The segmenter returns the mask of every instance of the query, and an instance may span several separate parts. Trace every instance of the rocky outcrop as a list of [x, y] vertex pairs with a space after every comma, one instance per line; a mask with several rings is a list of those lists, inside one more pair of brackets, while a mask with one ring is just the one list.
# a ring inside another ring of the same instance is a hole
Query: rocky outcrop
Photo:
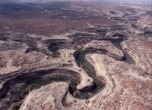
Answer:
[[[85, 17], [88, 23], [85, 27], [69, 31], [66, 33], [56, 35], [48, 36], [30, 35], [30, 34], [10, 32], [1, 32], [0, 35], [0, 109], [3, 110], [122, 110], [152, 110], [152, 85], [151, 87], [152, 79], [152, 50], [151, 27], [151, 22], [150, 17], [149, 8], [144, 9], [143, 7], [135, 4], [126, 7], [126, 5], [120, 4], [120, 6], [114, 6], [110, 8], [102, 7], [101, 9], [102, 4], [89, 4], [86, 9], [87, 13]], [[95, 24], [87, 19], [92, 19], [94, 22], [94, 16], [87, 16], [88, 13], [93, 11], [98, 12], [93, 14], [100, 18], [102, 14], [110, 22], [106, 22], [103, 26], [100, 21], [96, 21], [99, 25]], [[70, 12], [70, 19], [78, 20], [78, 18], [83, 18], [83, 16], [75, 17]], [[74, 6], [78, 6], [78, 3], [71, 5], [74, 10]], [[68, 15], [62, 12], [62, 15], [66, 16]], [[59, 19], [62, 22], [66, 19]], [[80, 4], [79, 11], [82, 9]], [[60, 9], [60, 11], [65, 11], [64, 9]]]

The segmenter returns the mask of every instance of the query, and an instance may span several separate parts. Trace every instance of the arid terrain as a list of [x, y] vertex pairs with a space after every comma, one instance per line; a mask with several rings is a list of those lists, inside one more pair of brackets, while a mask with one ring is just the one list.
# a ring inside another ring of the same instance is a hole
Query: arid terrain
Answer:
[[100, 1], [96, 2], [77, 1], [69, 2], [59, 1], [61, 2], [53, 2], [36, 4], [34, 3], [0, 3], [0, 110], [152, 110], [152, 4], [125, 3], [121, 2], [117, 3], [113, 2]]

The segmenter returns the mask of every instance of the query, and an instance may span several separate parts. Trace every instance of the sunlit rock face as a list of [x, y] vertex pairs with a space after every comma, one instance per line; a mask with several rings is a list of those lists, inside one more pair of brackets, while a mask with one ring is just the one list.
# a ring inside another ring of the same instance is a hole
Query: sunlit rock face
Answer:
[[42, 0], [43, 3], [33, 4], [35, 3], [27, 3], [14, 3], [10, 2], [6, 3], [0, 3], [0, 110], [152, 110], [152, 27], [152, 11], [151, 4], [146, 4], [127, 2], [128, 3], [120, 2], [102, 1], [90, 2], [86, 1], [64, 2], [53, 2], [45, 4], [42, 4], [47, 2]]

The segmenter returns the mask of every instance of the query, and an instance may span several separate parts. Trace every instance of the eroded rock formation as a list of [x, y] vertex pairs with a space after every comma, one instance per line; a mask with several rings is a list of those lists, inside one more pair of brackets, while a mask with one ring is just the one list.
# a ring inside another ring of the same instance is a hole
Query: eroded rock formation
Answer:
[[[64, 22], [65, 19], [82, 19], [86, 18], [87, 24], [83, 27], [73, 29], [65, 33], [49, 36], [34, 34], [29, 33], [29, 34], [13, 32], [6, 32], [2, 31], [0, 34], [0, 109], [3, 110], [77, 110], [152, 110], [152, 42], [151, 35], [152, 23], [150, 11], [152, 11], [152, 9], [148, 7], [144, 9], [141, 5], [127, 5], [122, 4], [119, 6], [114, 6], [110, 8], [106, 8], [101, 4], [89, 4], [85, 11], [87, 10], [86, 16], [81, 16], [84, 11], [75, 13], [79, 15], [79, 18], [75, 17], [70, 11], [68, 6], [68, 12], [70, 15], [65, 12], [55, 16], [65, 16], [60, 21]], [[88, 19], [94, 20], [94, 16], [102, 17], [104, 16], [108, 20], [107, 24], [102, 25], [100, 20], [94, 23]], [[76, 10], [76, 6], [81, 3], [71, 4], [71, 8]], [[89, 16], [91, 11], [96, 11], [93, 16]], [[59, 12], [65, 10], [60, 9]], [[101, 11], [100, 6], [103, 6]], [[100, 25], [95, 25], [98, 22]], [[109, 4], [104, 4], [110, 6]]]

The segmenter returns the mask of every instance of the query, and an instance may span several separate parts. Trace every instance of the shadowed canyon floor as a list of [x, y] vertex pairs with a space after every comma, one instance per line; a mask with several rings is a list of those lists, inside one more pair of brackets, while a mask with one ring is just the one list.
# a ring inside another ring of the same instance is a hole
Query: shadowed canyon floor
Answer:
[[46, 4], [18, 3], [1, 3], [0, 6], [0, 110], [152, 110], [152, 29], [152, 9], [150, 4], [146, 5], [138, 4], [129, 4], [119, 3], [119, 4], [104, 2], [53, 2]]

